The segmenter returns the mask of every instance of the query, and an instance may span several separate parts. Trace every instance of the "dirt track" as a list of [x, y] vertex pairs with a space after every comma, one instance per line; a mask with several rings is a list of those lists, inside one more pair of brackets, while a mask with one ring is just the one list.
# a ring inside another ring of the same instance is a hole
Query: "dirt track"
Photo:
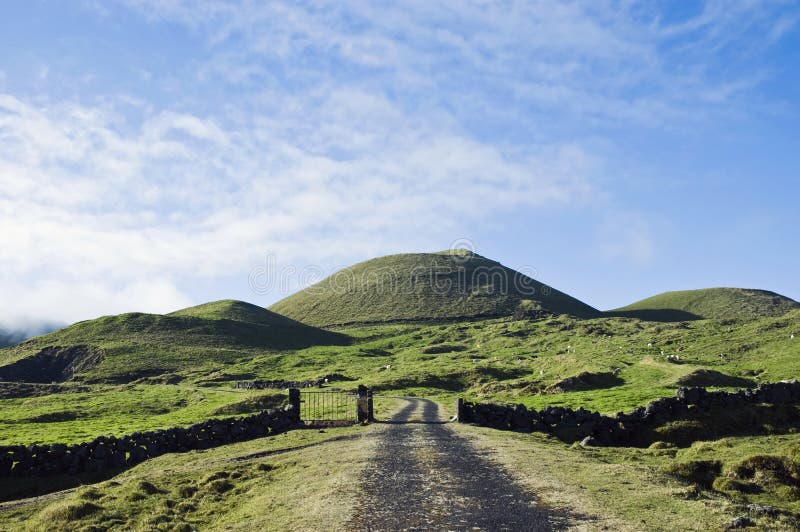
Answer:
[[500, 466], [486, 459], [439, 417], [438, 405], [432, 401], [409, 398], [405, 407], [386, 424], [366, 437], [375, 439], [376, 455], [362, 475], [359, 508], [348, 529], [365, 530], [550, 530], [568, 528], [573, 519], [538, 505], [533, 495], [520, 488]]

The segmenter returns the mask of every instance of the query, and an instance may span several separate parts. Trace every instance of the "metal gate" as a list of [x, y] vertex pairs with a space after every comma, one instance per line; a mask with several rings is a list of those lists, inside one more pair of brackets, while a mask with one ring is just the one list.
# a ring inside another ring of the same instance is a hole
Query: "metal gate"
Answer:
[[358, 395], [351, 392], [327, 391], [310, 391], [300, 390], [300, 419], [306, 422], [358, 422]]

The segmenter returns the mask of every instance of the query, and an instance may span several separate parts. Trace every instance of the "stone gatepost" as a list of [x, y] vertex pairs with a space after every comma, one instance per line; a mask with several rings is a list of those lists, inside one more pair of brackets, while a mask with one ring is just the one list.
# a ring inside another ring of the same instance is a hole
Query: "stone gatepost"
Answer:
[[289, 388], [289, 403], [291, 407], [292, 420], [298, 424], [301, 420], [301, 401], [300, 390], [296, 388]]
[[359, 385], [356, 395], [357, 397], [357, 419], [359, 423], [370, 422], [374, 422], [373, 399], [372, 391], [368, 389], [363, 385]]

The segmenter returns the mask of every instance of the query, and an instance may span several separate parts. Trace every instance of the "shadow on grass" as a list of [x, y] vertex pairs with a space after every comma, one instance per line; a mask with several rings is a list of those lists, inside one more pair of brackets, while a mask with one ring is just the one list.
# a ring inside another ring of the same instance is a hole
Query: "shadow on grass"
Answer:
[[683, 310], [675, 309], [642, 309], [640, 310], [618, 311], [610, 311], [602, 313], [604, 317], [613, 317], [636, 318], [644, 321], [663, 322], [672, 322], [691, 321], [703, 319], [703, 317]]
[[110, 479], [129, 468], [119, 468], [117, 469], [93, 473], [84, 473], [72, 475], [63, 474], [44, 477], [9, 477], [0, 479], [0, 502], [5, 502], [41, 496], [60, 491], [79, 487], [83, 485], [97, 483]]

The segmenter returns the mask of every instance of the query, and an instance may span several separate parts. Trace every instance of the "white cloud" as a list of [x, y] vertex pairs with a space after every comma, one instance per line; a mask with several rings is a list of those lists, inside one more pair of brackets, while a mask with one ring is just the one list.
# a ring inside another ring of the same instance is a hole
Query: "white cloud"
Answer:
[[10, 96], [0, 96], [0, 223], [4, 234], [0, 257], [5, 275], [0, 278], [0, 292], [5, 301], [23, 298], [18, 279], [31, 279], [24, 304], [9, 308], [11, 312], [58, 320], [74, 320], [127, 309], [164, 310], [189, 301], [175, 286], [189, 276], [204, 278], [240, 273], [244, 279], [254, 258], [270, 251], [289, 261], [314, 255], [345, 260], [351, 251], [348, 242], [368, 243], [375, 251], [446, 238], [449, 230], [501, 210], [583, 201], [591, 189], [592, 158], [577, 145], [541, 146], [523, 153], [508, 152], [423, 121], [405, 120], [402, 112], [385, 98], [361, 91], [332, 91], [308, 116], [279, 116], [281, 125], [263, 124], [226, 129], [209, 119], [168, 110], [148, 117], [138, 125], [118, 122], [118, 117], [100, 108], [66, 104], [39, 107]]
[[[437, 248], [493, 216], [511, 211], [605, 201], [597, 180], [603, 169], [603, 155], [583, 140], [616, 126], [645, 128], [692, 124], [725, 111], [757, 85], [765, 74], [724, 78], [709, 75], [710, 51], [735, 46], [741, 31], [764, 31], [773, 43], [795, 25], [791, 13], [774, 21], [772, 4], [711, 2], [692, 19], [667, 23], [653, 4], [622, 1], [521, 3], [408, 1], [393, 7], [364, 1], [304, 3], [238, 3], [133, 0], [125, 2], [155, 24], [165, 20], [183, 25], [206, 43], [186, 57], [187, 72], [158, 72], [152, 64], [129, 65], [136, 78], [167, 87], [169, 102], [140, 94], [62, 99], [46, 92], [32, 96], [0, 94], [0, 299], [19, 302], [5, 310], [7, 317], [30, 314], [43, 319], [73, 320], [128, 310], [165, 311], [190, 302], [180, 288], [193, 280], [242, 275], [268, 251], [285, 261], [341, 260], [401, 249]], [[647, 263], [656, 253], [646, 215], [609, 219], [598, 236], [605, 257]], [[55, 83], [56, 66], [41, 90]]]

